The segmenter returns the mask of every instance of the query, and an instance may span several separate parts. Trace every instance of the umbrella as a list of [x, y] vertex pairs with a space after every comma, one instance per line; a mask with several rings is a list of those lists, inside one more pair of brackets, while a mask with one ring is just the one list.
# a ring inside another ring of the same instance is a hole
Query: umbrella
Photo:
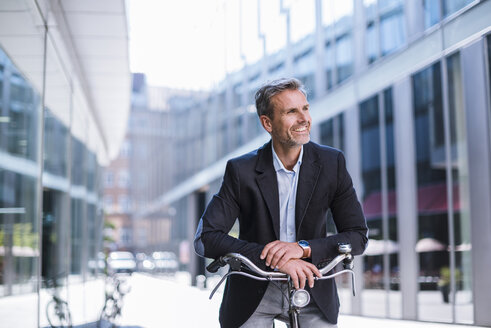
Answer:
[[443, 251], [447, 249], [447, 246], [441, 242], [433, 238], [423, 238], [416, 243], [415, 250], [419, 253], [426, 252]]
[[381, 255], [385, 253], [391, 254], [393, 253], [397, 253], [399, 249], [398, 243], [394, 241], [390, 240], [381, 240], [369, 239], [368, 246], [364, 253], [366, 255], [370, 256], [377, 255]]

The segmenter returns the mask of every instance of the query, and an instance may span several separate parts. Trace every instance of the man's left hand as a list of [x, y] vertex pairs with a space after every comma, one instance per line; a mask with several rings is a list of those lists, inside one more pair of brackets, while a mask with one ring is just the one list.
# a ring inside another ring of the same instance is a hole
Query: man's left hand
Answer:
[[300, 259], [303, 255], [303, 249], [295, 242], [285, 242], [277, 240], [267, 244], [264, 248], [260, 256], [261, 259], [265, 259], [266, 265], [272, 268], [281, 268], [285, 263], [291, 259]]

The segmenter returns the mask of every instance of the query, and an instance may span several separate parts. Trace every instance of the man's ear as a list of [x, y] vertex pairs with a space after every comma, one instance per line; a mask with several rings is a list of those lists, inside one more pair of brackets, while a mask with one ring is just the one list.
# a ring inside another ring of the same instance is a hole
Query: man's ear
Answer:
[[272, 131], [272, 125], [271, 120], [268, 116], [264, 115], [262, 115], [261, 114], [260, 119], [261, 124], [265, 130], [269, 133], [273, 132]]

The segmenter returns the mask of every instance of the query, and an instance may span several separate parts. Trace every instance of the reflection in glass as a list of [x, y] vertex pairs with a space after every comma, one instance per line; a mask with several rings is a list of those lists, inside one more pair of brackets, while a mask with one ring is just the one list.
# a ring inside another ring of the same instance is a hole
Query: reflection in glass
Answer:
[[324, 56], [326, 75], [327, 89], [331, 89], [334, 85], [343, 81], [352, 75], [353, 67], [352, 41], [353, 9], [353, 1], [344, 1], [324, 0], [322, 3], [322, 21], [325, 28], [325, 52]]
[[469, 4], [475, 1], [476, 0], [443, 0], [443, 13], [444, 17], [446, 17], [454, 13]]
[[374, 22], [370, 22], [367, 26], [366, 37], [366, 50], [368, 59], [368, 63], [371, 63], [375, 61], [378, 57], [378, 36], [375, 24]]
[[382, 0], [374, 1], [364, 1], [366, 20], [366, 47], [367, 59], [369, 64], [376, 60], [380, 56], [384, 56], [393, 52], [402, 46], [405, 41], [405, 33], [404, 2], [400, 0]]
[[0, 297], [3, 296], [34, 292], [36, 291], [36, 287], [37, 265], [39, 257], [39, 240], [38, 236], [35, 211], [36, 197], [36, 179], [25, 176], [0, 168], [0, 213]]
[[44, 282], [51, 281], [57, 286], [64, 285], [64, 279], [68, 274], [68, 227], [69, 221], [65, 219], [67, 216], [66, 202], [64, 200], [65, 196], [62, 192], [45, 188], [43, 194], [42, 241], [42, 253], [41, 274]]
[[[413, 76], [415, 131], [416, 142], [418, 207], [418, 241], [415, 246], [420, 258], [419, 295], [419, 312], [421, 320], [472, 322], [471, 284], [470, 231], [469, 227], [467, 154], [465, 134], [465, 116], [463, 110], [462, 88], [459, 55], [455, 54], [446, 60], [448, 80], [443, 84], [448, 86], [448, 128], [445, 122], [445, 110], [442, 90], [441, 63], [436, 63]], [[453, 202], [448, 205], [448, 198]]]
[[97, 207], [93, 204], [88, 204], [87, 207], [87, 217], [88, 239], [88, 260], [87, 264], [88, 270], [89, 275], [95, 276], [104, 269], [100, 262], [100, 258], [99, 253], [102, 248], [102, 230], [103, 230], [101, 218], [97, 213]]
[[[344, 113], [341, 113], [321, 123], [319, 127], [320, 129], [320, 143], [332, 147], [342, 150], [344, 149]], [[336, 282], [338, 289], [338, 293], [340, 300], [341, 307], [340, 310], [341, 313], [351, 313], [350, 306], [352, 300], [351, 291], [351, 283], [350, 278], [344, 275], [336, 278]], [[326, 229], [327, 227], [327, 236], [338, 233], [330, 209], [327, 215]]]
[[405, 41], [404, 22], [404, 14], [402, 4], [401, 6], [394, 8], [389, 11], [380, 15], [380, 47], [382, 56], [386, 55], [394, 51], [403, 45]]
[[83, 143], [76, 138], [72, 136], [71, 138], [72, 146], [72, 164], [71, 168], [72, 168], [71, 176], [72, 180], [72, 184], [78, 186], [85, 186], [86, 178], [86, 164], [85, 166], [86, 149]]
[[325, 54], [324, 61], [325, 59], [326, 78], [327, 88], [328, 90], [332, 88], [333, 87], [335, 83], [333, 73], [334, 75], [334, 67], [335, 57], [333, 47], [331, 42], [327, 42], [326, 45]]
[[369, 244], [364, 257], [364, 291], [362, 297], [363, 304], [362, 308], [363, 314], [401, 318], [401, 295], [399, 291], [398, 250], [397, 239], [395, 173], [392, 104], [392, 94], [391, 89], [387, 89], [380, 95], [373, 96], [360, 104], [361, 149], [362, 161], [362, 179], [364, 188], [363, 201], [363, 207], [369, 229]]
[[448, 94], [451, 151], [452, 171], [452, 180], [456, 190], [456, 194], [452, 197], [459, 206], [453, 205], [459, 209], [453, 212], [453, 223], [454, 227], [452, 231], [454, 235], [450, 237], [450, 241], [454, 241], [454, 247], [450, 255], [454, 257], [455, 268], [450, 267], [450, 274], [453, 275], [455, 284], [451, 290], [455, 290], [455, 294], [449, 297], [455, 299], [454, 303], [455, 307], [455, 321], [461, 323], [473, 323], [472, 292], [472, 277], [471, 240], [470, 223], [469, 200], [468, 169], [467, 160], [468, 156], [466, 138], [466, 128], [463, 95], [462, 76], [459, 52], [447, 58]]
[[32, 160], [36, 160], [36, 153], [37, 119], [40, 102], [40, 96], [16, 68], [0, 47], [0, 85], [2, 88], [0, 90], [0, 149], [13, 155]]
[[[417, 167], [418, 238], [415, 251], [419, 254], [420, 270], [418, 279], [420, 291], [418, 299], [419, 305], [419, 318], [428, 320], [431, 314], [436, 314], [440, 317], [431, 319], [441, 321], [451, 321], [451, 309], [447, 307], [438, 307], [445, 300], [440, 300], [438, 293], [438, 283], [441, 270], [449, 265], [449, 259], [446, 247], [448, 237], [447, 202], [446, 204], [447, 186], [445, 164], [443, 120], [443, 108], [440, 63], [436, 63], [413, 76], [414, 121]], [[436, 311], [437, 307], [440, 311]]]
[[344, 149], [344, 113], [341, 113], [320, 124], [320, 144], [326, 145], [342, 150]]
[[[488, 35], [486, 39], [487, 49], [487, 56], [488, 66], [487, 64], [488, 70], [488, 81], [491, 81], [491, 35]], [[489, 126], [491, 126], [491, 106], [488, 106], [489, 115], [488, 115], [490, 122], [489, 121]], [[491, 99], [491, 83], [489, 83], [488, 88], [489, 95], [489, 99]], [[491, 138], [491, 133], [490, 136]]]
[[[18, 173], [36, 167], [36, 163], [38, 112], [40, 108], [40, 97], [29, 82], [24, 78], [4, 51], [0, 47], [0, 152], [8, 155], [1, 158], [7, 162], [0, 161], [0, 297], [11, 295], [35, 292], [37, 287], [36, 280], [39, 261], [39, 238], [38, 225], [36, 219], [37, 186], [36, 177]], [[8, 163], [9, 155], [26, 159], [23, 165]], [[14, 166], [20, 172], [14, 172], [4, 167]], [[28, 311], [35, 311], [29, 304], [25, 304]]]
[[71, 265], [70, 272], [73, 277], [76, 277], [76, 280], [81, 280], [82, 271], [83, 253], [83, 233], [84, 205], [82, 200], [73, 198], [71, 200], [71, 247], [70, 245], [71, 253]]
[[474, 0], [424, 0], [424, 14], [425, 28], [428, 28], [438, 23], [441, 19], [442, 14], [444, 19], [471, 3], [476, 1]]
[[353, 67], [352, 41], [351, 34], [345, 34], [336, 38], [336, 62], [337, 84], [345, 80], [352, 75]]
[[44, 167], [45, 171], [61, 177], [67, 177], [67, 163], [68, 141], [68, 130], [65, 125], [58, 120], [51, 112], [48, 108], [45, 112], [45, 129], [44, 136], [45, 140], [44, 145]]

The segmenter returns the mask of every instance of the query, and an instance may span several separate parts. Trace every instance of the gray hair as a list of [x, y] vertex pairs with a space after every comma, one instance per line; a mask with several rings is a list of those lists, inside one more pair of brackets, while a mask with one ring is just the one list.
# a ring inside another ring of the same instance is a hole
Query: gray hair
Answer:
[[273, 105], [271, 102], [271, 98], [281, 92], [287, 90], [300, 90], [307, 98], [307, 94], [302, 82], [295, 78], [281, 78], [276, 80], [270, 81], [266, 83], [256, 92], [255, 97], [256, 108], [258, 116], [265, 115], [272, 119], [274, 110]]

